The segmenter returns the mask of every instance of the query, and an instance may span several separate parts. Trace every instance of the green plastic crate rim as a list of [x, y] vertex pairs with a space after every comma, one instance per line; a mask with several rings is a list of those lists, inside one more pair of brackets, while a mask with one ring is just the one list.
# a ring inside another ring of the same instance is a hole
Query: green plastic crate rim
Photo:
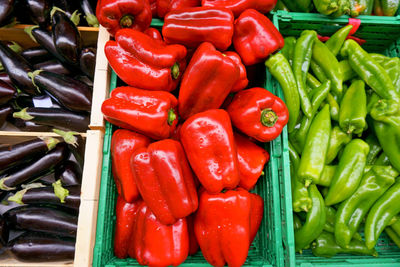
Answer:
[[[380, 257], [375, 258], [371, 256], [358, 256], [346, 254], [338, 255], [329, 259], [313, 256], [310, 250], [304, 250], [303, 254], [295, 253], [294, 235], [293, 226], [293, 215], [291, 193], [290, 167], [288, 152], [285, 145], [282, 157], [284, 161], [285, 170], [283, 178], [280, 182], [281, 197], [282, 231], [286, 266], [324, 266], [328, 265], [341, 266], [400, 266], [400, 249], [383, 233], [376, 247]], [[400, 16], [393, 17], [358, 16], [361, 20], [361, 26], [355, 35], [368, 41], [363, 46], [368, 52], [379, 52], [389, 56], [400, 56]], [[284, 37], [289, 36], [294, 36], [298, 37], [303, 30], [315, 30], [321, 35], [326, 36], [330, 36], [337, 30], [348, 23], [348, 17], [344, 16], [336, 19], [331, 19], [325, 15], [288, 12], [284, 11], [278, 11], [274, 13], [273, 21]], [[280, 85], [274, 78], [272, 84]], [[283, 140], [287, 140], [287, 136], [284, 136]]]
[[[270, 152], [270, 161], [266, 166], [264, 171], [265, 175], [261, 177], [254, 191], [264, 198], [264, 217], [258, 233], [251, 247], [246, 261], [245, 266], [284, 266], [284, 253], [282, 243], [282, 232], [279, 187], [279, 181], [284, 169], [290, 170], [288, 166], [283, 166], [282, 153], [283, 149], [283, 145], [288, 147], [288, 142], [282, 135], [272, 142], [265, 144], [265, 148]], [[114, 256], [113, 249], [115, 218], [115, 206], [117, 193], [114, 182], [111, 169], [111, 165], [110, 144], [113, 130], [117, 128], [107, 122], [104, 139], [102, 172], [100, 194], [97, 223], [96, 240], [93, 255], [93, 266], [139, 266], [136, 260], [130, 258], [126, 259], [119, 259]], [[205, 260], [200, 251], [196, 255], [187, 257], [187, 260], [180, 266], [210, 266]], [[267, 89], [283, 98], [283, 92], [276, 86], [269, 87], [271, 84], [271, 76], [266, 75], [267, 77], [264, 82]], [[117, 75], [113, 72], [111, 78], [110, 90], [117, 86]], [[152, 27], [162, 27], [162, 21], [160, 20], [153, 20]], [[284, 161], [288, 163], [288, 158]]]

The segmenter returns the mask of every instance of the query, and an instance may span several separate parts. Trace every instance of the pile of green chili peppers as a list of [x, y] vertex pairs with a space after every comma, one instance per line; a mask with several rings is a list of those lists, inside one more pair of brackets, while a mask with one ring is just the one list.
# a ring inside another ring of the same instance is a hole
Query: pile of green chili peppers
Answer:
[[400, 58], [368, 53], [354, 40], [345, 40], [353, 26], [349, 25], [340, 29], [325, 43], [318, 40], [316, 31], [304, 30], [299, 37], [286, 37], [284, 47], [281, 52], [271, 56], [265, 63], [270, 72], [281, 85], [290, 116], [288, 126], [293, 208], [294, 214], [295, 242], [296, 251], [301, 253], [303, 249], [310, 248], [315, 256], [331, 257], [339, 253], [378, 256], [374, 248], [383, 230], [400, 247], [400, 168]]

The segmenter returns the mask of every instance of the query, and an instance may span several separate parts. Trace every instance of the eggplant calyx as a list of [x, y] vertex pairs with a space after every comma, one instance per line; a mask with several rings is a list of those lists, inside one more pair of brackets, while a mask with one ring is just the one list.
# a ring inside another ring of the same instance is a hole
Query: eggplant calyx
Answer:
[[31, 26], [24, 29], [25, 33], [27, 33], [34, 42], [37, 43], [36, 39], [35, 38], [32, 34], [32, 31], [37, 28], [39, 28], [39, 26], [35, 25], [33, 26]]
[[13, 115], [14, 118], [19, 118], [25, 120], [30, 120], [34, 119], [34, 117], [28, 114], [27, 109], [28, 108], [26, 108], [22, 109], [22, 110], [18, 112], [14, 112]]
[[44, 141], [42, 142], [45, 142], [47, 146], [49, 151], [53, 149], [60, 141], [58, 139], [51, 137], [38, 137]]
[[92, 14], [89, 14], [85, 16], [85, 18], [88, 24], [89, 25], [93, 27], [99, 27], [99, 23], [96, 16]]
[[53, 183], [52, 182], [52, 187], [53, 185], [55, 195], [59, 198], [61, 203], [65, 203], [65, 199], [68, 195], [69, 197], [69, 190], [66, 189], [62, 187], [62, 184], [60, 179]]
[[55, 6], [54, 5], [50, 13], [50, 19], [52, 19], [55, 13], [58, 11], [63, 13], [66, 14], [66, 12], [60, 8]]
[[53, 129], [53, 133], [54, 132], [59, 135], [63, 137], [64, 141], [68, 144], [73, 145], [71, 146], [77, 147], [78, 145], [78, 139], [73, 135], [79, 135], [79, 133], [78, 132], [70, 131], [66, 132], [59, 129]]
[[8, 177], [2, 178], [0, 180], [0, 189], [6, 191], [11, 191], [16, 189], [16, 187], [9, 187], [6, 185], [5, 184], [6, 181], [11, 178], [9, 175]]
[[23, 204], [22, 199], [24, 195], [28, 189], [22, 189], [24, 190], [17, 191], [14, 195], [9, 197], [8, 200], [8, 201], [12, 201], [16, 203], [24, 205]]
[[79, 10], [75, 10], [71, 15], [70, 20], [76, 25], [74, 26], [78, 26], [78, 25], [80, 21], [80, 16], [81, 14], [77, 11]]
[[40, 89], [36, 84], [34, 80], [36, 76], [40, 74], [43, 70], [39, 70], [41, 69], [37, 70], [36, 70], [32, 72], [28, 72], [28, 77], [31, 78], [32, 84], [36, 87], [39, 92], [40, 92]]
[[15, 52], [18, 54], [20, 54], [22, 51], [23, 50], [21, 46], [17, 43], [13, 41], [10, 41], [13, 43], [8, 47], [10, 48]]

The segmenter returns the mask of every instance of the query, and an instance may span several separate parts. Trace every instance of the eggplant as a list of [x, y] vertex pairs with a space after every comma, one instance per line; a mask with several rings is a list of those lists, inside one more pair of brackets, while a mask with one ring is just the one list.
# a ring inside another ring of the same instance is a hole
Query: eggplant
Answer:
[[65, 75], [70, 75], [71, 73], [71, 71], [62, 64], [56, 59], [51, 59], [46, 61], [38, 63], [34, 65], [33, 66], [34, 69], [39, 70], [49, 71], [50, 72]]
[[48, 173], [53, 172], [57, 165], [60, 165], [63, 161], [67, 157], [69, 152], [65, 143], [58, 143], [55, 148], [39, 158], [35, 158], [21, 166], [18, 166], [18, 168], [14, 168], [10, 171], [8, 171], [6, 177], [0, 179], [0, 189], [7, 191], [15, 190], [19, 186], [25, 183], [29, 183], [39, 177]]
[[76, 216], [52, 207], [28, 205], [28, 206], [17, 207], [8, 211], [4, 214], [4, 218], [11, 229], [26, 230], [59, 235], [69, 237], [74, 237], [76, 236], [78, 216]]
[[64, 140], [70, 150], [73, 154], [74, 156], [81, 168], [83, 168], [85, 151], [85, 142], [83, 138], [79, 133], [71, 131], [66, 132], [58, 129], [53, 129], [53, 132], [63, 137]]
[[21, 55], [28, 61], [32, 63], [30, 64], [35, 64], [49, 60], [53, 58], [53, 56], [44, 48], [40, 46], [38, 47], [34, 47], [26, 49], [25, 50], [21, 52]]
[[14, 7], [14, 0], [0, 0], [0, 26], [5, 25], [13, 11]]
[[12, 86], [5, 82], [0, 80], [0, 105], [2, 105], [10, 101], [14, 96], [16, 92], [16, 89]]
[[[37, 180], [38, 182], [46, 186], [50, 186], [56, 181], [55, 177], [55, 173], [48, 173], [50, 174], [41, 177]], [[61, 168], [62, 165], [64, 165], [64, 162], [61, 166], [56, 168], [55, 171], [56, 173], [57, 171], [57, 170]]]
[[13, 86], [12, 82], [10, 78], [6, 72], [1, 72], [0, 75], [0, 80], [10, 85], [11, 86]]
[[28, 75], [28, 73], [33, 71], [33, 69], [29, 62], [25, 60], [22, 56], [16, 53], [1, 41], [0, 42], [0, 61], [11, 80], [13, 84], [19, 89], [24, 92], [30, 95], [38, 95], [39, 93]]
[[0, 217], [0, 243], [5, 246], [6, 245], [7, 245], [9, 238], [9, 228], [3, 216], [1, 214]]
[[84, 83], [89, 86], [89, 87], [93, 89], [93, 80], [88, 77], [89, 76], [83, 75], [78, 75], [74, 76], [74, 79], [78, 80]]
[[56, 139], [51, 137], [45, 137], [41, 138], [37, 138], [23, 142], [12, 145], [0, 147], [0, 172], [15, 166], [21, 165], [21, 164], [37, 157], [41, 157], [56, 147], [59, 142], [60, 141]]
[[48, 132], [52, 130], [54, 128], [50, 126], [37, 124], [33, 122], [20, 119], [13, 118], [11, 122], [14, 126], [18, 128], [19, 130], [27, 132]]
[[95, 69], [96, 61], [96, 48], [88, 47], [89, 48], [85, 48], [81, 51], [80, 60], [80, 67], [83, 73], [89, 77], [93, 80], [94, 78]]
[[24, 189], [17, 192], [12, 196], [8, 198], [8, 201], [12, 201], [21, 204], [52, 204], [69, 208], [76, 210], [79, 210], [80, 200], [80, 193], [81, 195], [80, 185], [68, 186], [62, 187], [60, 179], [51, 186], [31, 188]]
[[79, 32], [77, 27], [67, 15], [61, 10], [56, 7], [54, 7], [51, 12], [52, 28], [53, 41], [57, 51], [68, 63], [74, 66], [79, 66], [79, 59], [80, 53], [82, 49], [82, 40]]
[[[21, 54], [22, 50], [22, 47], [20, 45], [13, 41], [4, 41], [7, 46], [16, 53], [19, 54]], [[0, 62], [0, 69], [1, 71], [5, 69], [4, 68]]]
[[41, 27], [45, 28], [45, 27], [49, 26], [50, 22], [50, 13], [52, 6], [52, 1], [50, 0], [24, 0], [24, 7], [28, 14], [33, 24], [37, 24]]
[[80, 0], [80, 4], [81, 8], [84, 13], [85, 20], [86, 20], [89, 26], [94, 27], [99, 27], [99, 23], [98, 21], [95, 13], [94, 10], [88, 0]]
[[77, 10], [79, 7], [78, 1], [62, 0], [54, 0], [54, 5], [66, 13], [68, 17], [70, 17], [75, 13], [77, 13]]
[[33, 83], [40, 89], [44, 91], [56, 101], [66, 108], [70, 110], [79, 112], [84, 111], [90, 111], [92, 102], [92, 93], [91, 88], [84, 83], [65, 75], [54, 73], [47, 71], [37, 70], [28, 75], [32, 78]]
[[14, 118], [20, 118], [25, 120], [29, 120], [38, 124], [46, 125], [55, 127], [64, 130], [70, 131], [85, 132], [88, 130], [89, 120], [89, 115], [85, 114], [80, 114], [76, 113], [60, 108], [25, 108], [18, 112], [14, 112], [13, 115]]
[[9, 250], [19, 261], [38, 262], [59, 261], [64, 260], [73, 260], [75, 252], [75, 240], [73, 239], [60, 238], [58, 236], [40, 233], [33, 232], [29, 232], [14, 240], [8, 247]]
[[9, 105], [3, 105], [5, 106], [0, 106], [0, 128], [4, 125], [7, 119], [13, 112], [13, 110], [11, 106]]
[[65, 161], [61, 167], [55, 170], [55, 175], [54, 179], [61, 180], [62, 185], [65, 186], [81, 185], [82, 174], [82, 170], [80, 166], [78, 166], [75, 162], [68, 160], [66, 161]]

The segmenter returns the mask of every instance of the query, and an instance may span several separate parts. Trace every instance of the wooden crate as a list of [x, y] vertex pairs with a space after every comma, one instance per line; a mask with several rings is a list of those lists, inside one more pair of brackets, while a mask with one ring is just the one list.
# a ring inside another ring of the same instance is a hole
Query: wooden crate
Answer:
[[[92, 261], [97, 219], [97, 208], [98, 204], [100, 183], [102, 163], [102, 152], [104, 135], [102, 131], [94, 130], [90, 130], [85, 133], [80, 134], [85, 138], [85, 162], [82, 175], [81, 196], [81, 201], [78, 220], [78, 226], [75, 249], [75, 257], [74, 261], [44, 262], [33, 263], [29, 262], [21, 262], [14, 258], [11, 253], [5, 253], [0, 256], [0, 266], [73, 266], [80, 267], [91, 266]], [[0, 144], [13, 144], [44, 136], [59, 137], [56, 133], [25, 132], [0, 132]]]

